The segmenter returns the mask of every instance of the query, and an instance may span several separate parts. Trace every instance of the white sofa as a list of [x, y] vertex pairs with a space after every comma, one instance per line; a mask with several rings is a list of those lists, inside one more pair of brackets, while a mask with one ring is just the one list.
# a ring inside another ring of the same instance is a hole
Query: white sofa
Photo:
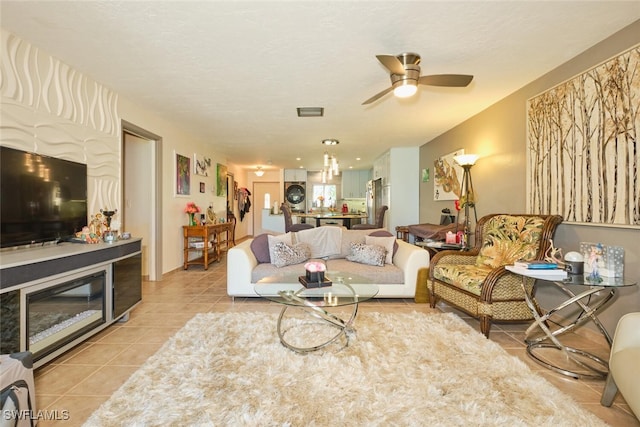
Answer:
[[[366, 277], [371, 283], [375, 283], [380, 287], [376, 298], [414, 298], [416, 290], [416, 282], [419, 269], [429, 267], [429, 255], [427, 251], [419, 247], [394, 238], [398, 246], [392, 259], [393, 264], [387, 264], [383, 267], [367, 265], [346, 260], [344, 256], [348, 252], [351, 242], [360, 243], [365, 243], [365, 236], [382, 230], [350, 230], [340, 227], [333, 227], [341, 229], [341, 250], [336, 253], [320, 258], [327, 264], [328, 274], [332, 271], [342, 271]], [[268, 262], [259, 263], [251, 247], [253, 239], [249, 239], [229, 249], [227, 257], [227, 294], [232, 297], [257, 297], [254, 288], [255, 283], [262, 277], [282, 275], [293, 273], [304, 275], [304, 262], [279, 268]], [[308, 236], [316, 233], [324, 239], [328, 227], [321, 227], [314, 229], [319, 231], [307, 230], [291, 234], [296, 235], [303, 233]]]
[[620, 392], [638, 420], [640, 417], [640, 312], [628, 313], [621, 317], [617, 325], [613, 340], [609, 363], [609, 372], [601, 400], [602, 405], [610, 407], [618, 391]]

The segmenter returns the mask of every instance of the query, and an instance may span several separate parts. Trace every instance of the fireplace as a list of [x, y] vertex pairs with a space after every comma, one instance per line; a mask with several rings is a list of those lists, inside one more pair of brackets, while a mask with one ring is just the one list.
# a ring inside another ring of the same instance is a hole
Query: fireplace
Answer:
[[33, 290], [23, 293], [24, 318], [26, 349], [33, 353], [35, 359], [39, 359], [62, 347], [88, 332], [105, 323], [107, 318], [106, 307], [106, 290], [107, 270], [103, 269], [69, 280], [38, 290]]

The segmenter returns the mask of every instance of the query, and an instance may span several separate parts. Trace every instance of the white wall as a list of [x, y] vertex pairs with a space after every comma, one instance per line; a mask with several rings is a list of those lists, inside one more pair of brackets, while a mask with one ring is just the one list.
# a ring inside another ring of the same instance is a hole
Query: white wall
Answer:
[[[234, 174], [239, 186], [247, 186], [247, 172], [228, 162], [225, 157], [215, 152], [215, 143], [197, 138], [187, 129], [154, 114], [152, 109], [138, 105], [27, 42], [2, 29], [1, 41], [0, 128], [2, 145], [58, 157], [88, 164], [88, 178], [89, 215], [94, 214], [103, 208], [122, 210], [121, 171], [121, 119], [162, 137], [162, 211], [163, 273], [182, 267], [182, 225], [187, 225], [187, 215], [183, 212], [187, 202], [192, 201], [205, 210], [212, 201], [218, 217], [226, 217], [226, 198], [215, 196], [216, 163], [226, 164], [229, 172]], [[192, 191], [190, 197], [176, 197], [174, 193], [175, 161], [174, 152], [193, 158], [195, 152], [212, 158], [212, 168], [208, 177], [192, 176], [191, 185]], [[236, 238], [246, 237], [248, 230], [246, 224], [237, 223]], [[205, 182], [206, 193], [199, 193], [199, 184]]]

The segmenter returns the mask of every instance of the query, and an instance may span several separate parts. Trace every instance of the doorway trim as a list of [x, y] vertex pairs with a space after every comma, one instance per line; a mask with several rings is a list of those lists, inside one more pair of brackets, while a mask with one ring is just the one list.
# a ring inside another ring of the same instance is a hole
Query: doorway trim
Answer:
[[[152, 210], [150, 210], [154, 226], [152, 229], [152, 241], [149, 246], [153, 246], [154, 265], [153, 274], [150, 273], [150, 277], [157, 281], [161, 280], [163, 271], [162, 264], [162, 208], [163, 204], [162, 195], [162, 137], [146, 130], [134, 124], [121, 119], [122, 132], [121, 143], [121, 156], [124, 151], [124, 132], [129, 133], [139, 137], [150, 141], [153, 145], [155, 173], [152, 178], [152, 184], [154, 193]], [[123, 206], [124, 188], [124, 168], [121, 166], [121, 206]]]

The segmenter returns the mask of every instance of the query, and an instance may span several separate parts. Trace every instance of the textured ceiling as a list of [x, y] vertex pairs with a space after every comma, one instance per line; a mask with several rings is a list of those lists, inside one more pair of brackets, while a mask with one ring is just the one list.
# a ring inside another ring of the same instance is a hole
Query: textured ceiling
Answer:
[[[305, 167], [311, 170], [321, 169], [322, 139], [335, 137], [342, 142], [334, 151], [343, 167], [368, 168], [376, 158], [391, 146], [419, 146], [435, 137], [640, 18], [640, 1], [502, 1], [498, 2], [418, 1], [312, 1], [283, 2], [193, 1], [1, 1], [1, 26], [89, 75], [122, 95], [172, 121], [180, 122], [234, 163], [247, 168], [273, 163], [271, 167]], [[421, 86], [416, 96], [405, 101], [389, 95], [368, 106], [360, 103], [390, 85], [388, 72], [376, 61], [375, 54], [396, 54], [409, 51], [422, 55], [422, 74], [458, 73], [476, 76], [468, 88], [437, 88]], [[324, 118], [297, 118], [296, 107], [321, 106], [326, 109]]]

